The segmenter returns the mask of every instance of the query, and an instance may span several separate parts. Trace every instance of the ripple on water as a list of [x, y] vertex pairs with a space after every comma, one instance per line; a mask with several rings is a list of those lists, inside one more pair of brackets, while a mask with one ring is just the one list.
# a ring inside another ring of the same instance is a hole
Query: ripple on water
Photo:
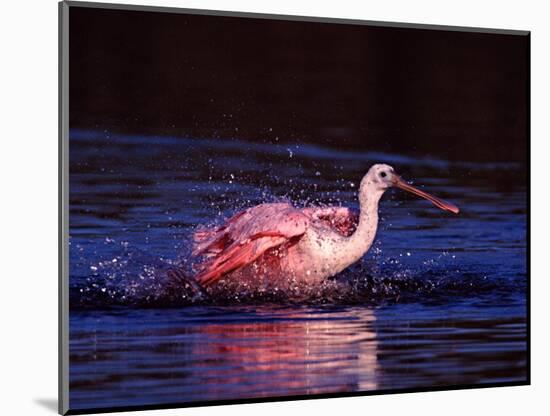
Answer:
[[[297, 145], [281, 140], [281, 145], [249, 143], [229, 138], [225, 140], [164, 137], [139, 137], [72, 130], [70, 153], [70, 399], [72, 408], [100, 407], [273, 396], [516, 381], [526, 380], [526, 171], [521, 164], [477, 164], [368, 152], [347, 152], [310, 145]], [[189, 236], [198, 224], [217, 224], [240, 209], [264, 202], [287, 199], [299, 206], [310, 204], [342, 205], [357, 208], [356, 193], [359, 181], [370, 165], [380, 162], [392, 164], [401, 175], [458, 204], [462, 214], [452, 217], [397, 191], [389, 191], [380, 202], [381, 217], [376, 242], [361, 262], [320, 286], [270, 287], [255, 293], [232, 287], [230, 292], [203, 294], [190, 284]], [[168, 279], [167, 272], [175, 268], [183, 270], [182, 279]]]

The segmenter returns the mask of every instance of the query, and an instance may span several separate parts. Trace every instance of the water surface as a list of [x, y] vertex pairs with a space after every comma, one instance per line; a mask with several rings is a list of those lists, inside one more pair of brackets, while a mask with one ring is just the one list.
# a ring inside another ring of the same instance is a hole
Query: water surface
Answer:
[[[348, 152], [285, 141], [265, 144], [229, 139], [122, 136], [103, 131], [70, 131], [70, 407], [74, 409], [328, 393], [526, 381], [526, 206], [525, 167], [516, 163], [481, 164], [383, 153]], [[458, 216], [442, 212], [426, 202], [392, 189], [384, 197], [380, 205], [381, 220], [376, 242], [361, 262], [320, 288], [297, 288], [293, 293], [233, 294], [229, 298], [209, 298], [167, 279], [165, 272], [177, 266], [190, 274], [189, 236], [198, 224], [218, 224], [236, 211], [266, 201], [291, 200], [296, 206], [330, 204], [357, 207], [356, 192], [361, 178], [372, 164], [383, 162], [394, 166], [397, 172], [435, 194], [455, 202], [462, 210]]]

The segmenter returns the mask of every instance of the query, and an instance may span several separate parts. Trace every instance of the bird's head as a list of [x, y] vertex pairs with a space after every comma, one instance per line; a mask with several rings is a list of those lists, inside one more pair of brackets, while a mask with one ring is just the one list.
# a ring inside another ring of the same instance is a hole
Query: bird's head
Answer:
[[390, 187], [396, 187], [421, 197], [428, 200], [441, 209], [457, 214], [459, 213], [459, 208], [455, 205], [449, 202], [443, 200], [425, 192], [407, 183], [395, 172], [394, 168], [386, 164], [374, 164], [369, 170], [361, 182], [361, 187], [365, 193], [378, 191], [380, 194]]

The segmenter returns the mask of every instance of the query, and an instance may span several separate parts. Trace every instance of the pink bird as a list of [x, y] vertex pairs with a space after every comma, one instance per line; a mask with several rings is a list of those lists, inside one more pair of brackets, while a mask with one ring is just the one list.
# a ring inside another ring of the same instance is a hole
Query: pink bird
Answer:
[[339, 273], [360, 259], [370, 248], [375, 238], [378, 222], [378, 204], [385, 191], [391, 187], [397, 187], [429, 200], [439, 208], [456, 214], [460, 211], [454, 204], [444, 201], [408, 184], [397, 175], [392, 167], [384, 164], [377, 164], [372, 166], [361, 181], [359, 192], [360, 214], [356, 214], [346, 207], [311, 207], [299, 209], [287, 203], [265, 203], [250, 208], [236, 214], [219, 227], [200, 229], [194, 233], [193, 256], [202, 256], [202, 260], [197, 266], [198, 271], [195, 278], [205, 288], [221, 280], [235, 279], [253, 281], [257, 279], [283, 279], [315, 284]]

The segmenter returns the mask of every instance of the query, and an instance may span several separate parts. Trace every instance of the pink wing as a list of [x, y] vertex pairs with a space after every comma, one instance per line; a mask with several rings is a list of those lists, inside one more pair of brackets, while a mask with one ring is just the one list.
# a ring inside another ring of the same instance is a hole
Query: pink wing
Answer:
[[280, 245], [295, 237], [303, 235], [311, 218], [287, 203], [272, 203], [259, 205], [236, 214], [220, 227], [208, 229], [198, 230], [194, 235], [194, 243], [193, 256], [203, 255], [206, 259], [199, 267], [199, 272], [196, 277], [200, 284], [207, 286], [215, 282], [225, 274], [236, 270], [253, 262], [269, 249]]
[[347, 207], [309, 207], [302, 210], [303, 213], [315, 220], [319, 220], [340, 233], [345, 236], [351, 236], [357, 227], [359, 219], [359, 216], [357, 212]]

